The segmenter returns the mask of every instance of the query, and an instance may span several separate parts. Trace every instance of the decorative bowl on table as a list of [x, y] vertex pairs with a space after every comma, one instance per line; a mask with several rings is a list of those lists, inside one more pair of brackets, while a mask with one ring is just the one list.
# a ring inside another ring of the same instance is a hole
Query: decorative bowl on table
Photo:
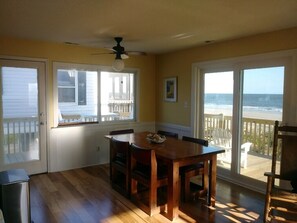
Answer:
[[151, 133], [147, 135], [146, 139], [151, 143], [159, 143], [157, 144], [163, 143], [166, 139], [166, 137], [164, 136], [162, 136], [158, 134], [154, 133]]

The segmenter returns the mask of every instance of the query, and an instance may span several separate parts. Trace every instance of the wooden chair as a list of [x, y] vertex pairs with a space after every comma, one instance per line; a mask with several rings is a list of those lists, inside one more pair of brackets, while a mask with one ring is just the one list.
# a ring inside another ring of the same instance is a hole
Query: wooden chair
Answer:
[[[116, 135], [125, 134], [134, 133], [134, 129], [122, 129], [118, 130], [114, 130], [109, 132], [109, 135]], [[109, 167], [110, 173], [110, 179], [112, 182], [112, 176], [113, 172], [112, 171], [113, 169], [111, 165], [112, 165], [112, 159], [114, 155], [114, 154], [111, 153], [116, 153], [118, 157], [119, 156], [123, 155], [123, 153], [117, 153], [117, 152], [112, 150], [112, 148], [110, 148], [109, 151], [110, 152], [109, 159], [110, 169]], [[125, 159], [124, 156], [123, 159]]]
[[[130, 174], [129, 169], [130, 163], [129, 142], [125, 142], [119, 141], [113, 138], [111, 138], [110, 143], [110, 181], [113, 188], [125, 196], [128, 197], [130, 196]], [[125, 130], [121, 130], [111, 131], [110, 134], [111, 135], [123, 134], [128, 133], [133, 133], [133, 129], [127, 129]]]
[[[139, 147], [133, 144], [132, 143], [130, 147], [131, 149], [131, 198], [138, 206], [140, 208], [149, 215], [152, 216], [153, 214], [160, 213], [161, 207], [165, 208], [165, 199], [163, 200], [163, 204], [160, 204], [160, 200], [161, 196], [158, 196], [158, 188], [168, 185], [167, 168], [160, 168], [157, 163], [157, 161], [154, 150]], [[140, 190], [144, 188], [149, 190]]]
[[162, 135], [168, 137], [178, 138], [178, 134], [177, 133], [165, 131], [159, 130], [157, 133], [157, 134]]
[[[195, 199], [196, 197], [200, 197], [207, 194], [208, 186], [208, 162], [203, 162], [205, 163], [200, 163], [193, 165], [182, 167], [180, 168], [181, 182], [181, 190], [182, 200], [186, 202], [194, 198]], [[195, 138], [184, 136], [183, 135], [182, 140], [193, 142], [204, 146], [208, 146], [208, 141], [203, 139]], [[202, 176], [201, 182], [201, 185], [191, 182], [191, 178], [200, 175]]]
[[[225, 153], [219, 154], [217, 155], [218, 160], [222, 162], [231, 163], [232, 157], [232, 135], [231, 131], [227, 129], [218, 128], [213, 130], [212, 135], [212, 139], [211, 144], [219, 147], [225, 149]], [[241, 145], [241, 167], [242, 167], [246, 169], [247, 167], [247, 163], [248, 153], [252, 144], [251, 142], [246, 142]]]
[[286, 126], [288, 125], [279, 126], [279, 122], [276, 120], [274, 130], [274, 137], [272, 157], [272, 161], [271, 172], [267, 172], [263, 175], [267, 176], [267, 183], [265, 204], [264, 213], [264, 222], [297, 222], [297, 158], [296, 154], [297, 150], [297, 126]]

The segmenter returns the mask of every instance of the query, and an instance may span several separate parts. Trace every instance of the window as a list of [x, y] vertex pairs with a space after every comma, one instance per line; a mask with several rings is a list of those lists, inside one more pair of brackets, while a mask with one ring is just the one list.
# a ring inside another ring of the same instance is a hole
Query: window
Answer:
[[57, 97], [56, 99], [57, 109], [56, 113], [57, 125], [64, 125], [84, 123], [94, 123], [112, 121], [116, 121], [135, 120], [134, 105], [135, 96], [134, 93], [135, 73], [131, 72], [128, 73], [103, 71], [100, 67], [94, 66], [87, 66], [68, 64], [54, 63], [54, 69], [56, 73], [56, 86], [55, 90]]
[[105, 72], [101, 72], [101, 121], [112, 120], [112, 119], [123, 120], [129, 120], [133, 119], [134, 115], [134, 80], [134, 73], [123, 73]]
[[68, 70], [62, 70], [62, 69], [57, 71], [58, 89], [58, 102], [61, 103], [75, 103], [79, 105], [86, 105], [86, 72], [84, 71]]

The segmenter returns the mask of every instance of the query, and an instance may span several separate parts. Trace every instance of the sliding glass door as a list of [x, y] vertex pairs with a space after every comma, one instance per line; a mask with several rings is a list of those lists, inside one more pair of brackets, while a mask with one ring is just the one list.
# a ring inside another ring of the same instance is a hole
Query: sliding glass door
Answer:
[[269, 171], [271, 167], [272, 143], [273, 128], [275, 120], [282, 121], [284, 91], [285, 65], [269, 65], [269, 63], [254, 66], [248, 65], [237, 65], [223, 66], [223, 69], [217, 69], [213, 66], [199, 70], [200, 77], [198, 79], [200, 83], [197, 100], [199, 100], [199, 105], [196, 113], [199, 124], [195, 128], [199, 130], [195, 133], [195, 137], [202, 137], [208, 140], [211, 146], [219, 147], [225, 149], [225, 153], [219, 154], [217, 158], [219, 170], [224, 176], [233, 180], [238, 180], [240, 183], [256, 181], [259, 187], [265, 181], [264, 172]]

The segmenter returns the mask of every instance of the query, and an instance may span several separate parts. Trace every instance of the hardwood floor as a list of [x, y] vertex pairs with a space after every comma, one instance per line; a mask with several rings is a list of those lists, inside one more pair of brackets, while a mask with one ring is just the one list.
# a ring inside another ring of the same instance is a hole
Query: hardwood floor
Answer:
[[[156, 223], [171, 222], [161, 214], [150, 217], [143, 212], [127, 199], [122, 196], [112, 189], [109, 183], [109, 170], [108, 165], [99, 165], [85, 168], [54, 173], [35, 175], [30, 177], [31, 218], [36, 223], [64, 223], [68, 222], [75, 223], [91, 223], [96, 222], [111, 223], [133, 222], [137, 223], [146, 222]], [[200, 223], [213, 222], [219, 223], [232, 222], [261, 222], [263, 213], [264, 200], [264, 196], [246, 189], [218, 179], [217, 182], [217, 200], [215, 208], [212, 209], [205, 206], [205, 202], [200, 200], [187, 203], [181, 203], [179, 217], [173, 222], [184, 223], [196, 222]]]

